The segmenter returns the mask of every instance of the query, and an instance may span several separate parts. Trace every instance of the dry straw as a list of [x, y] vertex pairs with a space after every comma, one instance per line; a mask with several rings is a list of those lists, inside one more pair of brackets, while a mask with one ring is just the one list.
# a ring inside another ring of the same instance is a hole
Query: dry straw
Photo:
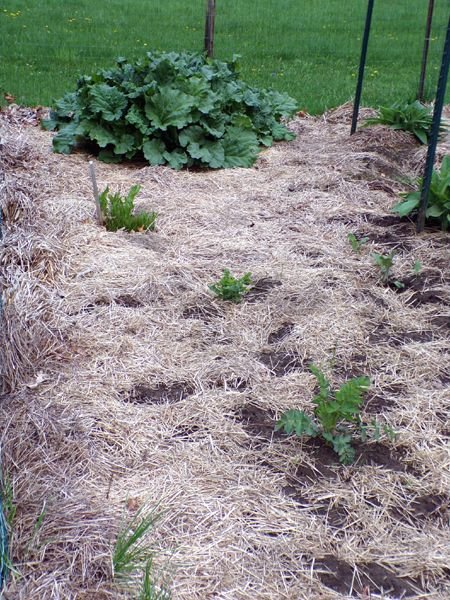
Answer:
[[[148, 538], [158, 567], [171, 573], [173, 599], [255, 600], [368, 597], [400, 598], [406, 588], [410, 597], [446, 599], [449, 556], [445, 514], [449, 482], [448, 427], [449, 318], [448, 237], [436, 229], [416, 237], [413, 223], [391, 224], [390, 209], [406, 178], [417, 173], [417, 147], [411, 137], [379, 127], [349, 135], [349, 106], [317, 118], [298, 119], [291, 124], [298, 139], [263, 152], [254, 168], [212, 172], [175, 172], [163, 167], [95, 165], [99, 186], [126, 192], [133, 183], [142, 185], [137, 208], [159, 212], [158, 229], [153, 233], [108, 233], [96, 224], [86, 155], [59, 156], [51, 153], [51, 135], [21, 121], [20, 111], [2, 113], [1, 201], [6, 223], [1, 262], [1, 281], [5, 303], [1, 338], [3, 394], [0, 410], [3, 468], [13, 483], [17, 514], [11, 534], [12, 557], [21, 576], [9, 584], [4, 598], [95, 599], [124, 597], [112, 581], [111, 556], [122, 521], [143, 505], [161, 507], [164, 516]], [[306, 442], [273, 434], [274, 418], [290, 407], [310, 410], [315, 383], [306, 366], [310, 361], [322, 366], [335, 386], [354, 375], [368, 375], [374, 384], [363, 417], [375, 417], [398, 433], [395, 441], [370, 442], [370, 457], [353, 466], [321, 465], [317, 452]], [[208, 289], [226, 267], [238, 276], [250, 270], [259, 286], [242, 304], [227, 304], [213, 298]], [[419, 287], [398, 293], [381, 285], [369, 253], [396, 250], [395, 278], [409, 278], [415, 259], [423, 264]], [[347, 240], [348, 232], [370, 238], [358, 256]]]

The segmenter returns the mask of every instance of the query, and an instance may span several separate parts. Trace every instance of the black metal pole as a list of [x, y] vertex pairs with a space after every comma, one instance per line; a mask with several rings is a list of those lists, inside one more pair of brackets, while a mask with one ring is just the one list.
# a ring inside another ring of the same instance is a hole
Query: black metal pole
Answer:
[[426, 24], [425, 38], [422, 56], [421, 71], [420, 75], [418, 92], [417, 96], [418, 100], [423, 101], [424, 97], [424, 88], [426, 76], [426, 72], [430, 39], [434, 7], [434, 0], [429, 0], [428, 12]]
[[430, 134], [424, 175], [419, 208], [416, 225], [416, 230], [418, 234], [423, 231], [425, 223], [425, 218], [432, 175], [438, 139], [447, 82], [450, 63], [450, 18], [449, 18], [438, 84], [434, 108], [432, 125]]
[[369, 36], [370, 32], [372, 15], [374, 3], [374, 0], [369, 0], [368, 5], [365, 26], [363, 37], [357, 84], [354, 103], [352, 120], [351, 131], [351, 136], [356, 130], [357, 122], [361, 97], [365, 68]]

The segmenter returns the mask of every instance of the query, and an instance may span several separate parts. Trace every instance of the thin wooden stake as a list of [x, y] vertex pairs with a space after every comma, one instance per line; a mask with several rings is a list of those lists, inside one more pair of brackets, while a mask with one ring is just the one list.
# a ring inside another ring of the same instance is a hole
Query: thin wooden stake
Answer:
[[212, 58], [214, 49], [214, 36], [215, 14], [215, 0], [208, 0], [207, 3], [206, 16], [205, 27], [204, 50], [208, 57]]
[[93, 192], [96, 206], [96, 215], [98, 223], [102, 226], [104, 223], [103, 215], [99, 199], [99, 195], [96, 178], [94, 165], [93, 161], [89, 161], [89, 171], [92, 183], [93, 188]]

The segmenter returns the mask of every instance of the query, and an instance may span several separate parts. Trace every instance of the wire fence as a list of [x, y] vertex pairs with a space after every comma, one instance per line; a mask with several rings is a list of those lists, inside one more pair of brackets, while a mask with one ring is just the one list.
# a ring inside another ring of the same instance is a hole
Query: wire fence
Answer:
[[[111, 0], [98, 3], [82, 0], [71, 6], [56, 0], [30, 4], [20, 12], [15, 9], [17, 2], [3, 0], [4, 9], [0, 11], [0, 26], [3, 32], [0, 42], [0, 58], [4, 67], [0, 76], [0, 87], [30, 103], [46, 104], [72, 87], [80, 74], [86, 74], [99, 67], [106, 67], [119, 55], [132, 58], [150, 49], [170, 51], [203, 50], [207, 0], [167, 0], [163, 3], [152, 0]], [[350, 100], [354, 92], [367, 0], [260, 0], [252, 5], [242, 0], [215, 0], [214, 56], [226, 60], [239, 53], [243, 75], [252, 84], [275, 87], [293, 95], [302, 107], [315, 113]], [[373, 24], [367, 60], [367, 80], [362, 102], [373, 105], [413, 97], [418, 87], [425, 26], [429, 0], [376, 0]], [[437, 0], [430, 39], [429, 65], [425, 90], [425, 97], [434, 97], [445, 32], [449, 0]]]

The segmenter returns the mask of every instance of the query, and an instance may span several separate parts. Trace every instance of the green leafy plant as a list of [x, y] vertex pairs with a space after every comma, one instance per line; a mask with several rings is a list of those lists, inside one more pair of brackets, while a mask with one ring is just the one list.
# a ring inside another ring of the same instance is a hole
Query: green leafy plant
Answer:
[[413, 270], [414, 274], [418, 275], [421, 271], [423, 266], [421, 262], [419, 260], [415, 260], [414, 264], [413, 265]]
[[98, 159], [108, 162], [119, 162], [125, 159], [144, 158], [152, 165], [168, 165], [176, 169], [195, 165], [213, 168], [232, 167], [249, 167], [254, 163], [261, 145], [270, 146], [275, 141], [290, 140], [295, 137], [282, 121], [294, 115], [297, 107], [296, 102], [286, 94], [252, 87], [239, 79], [237, 57], [228, 63], [210, 59], [201, 54], [184, 52], [180, 53], [148, 52], [145, 57], [132, 63], [120, 57], [113, 68], [101, 70], [91, 76], [79, 78], [76, 91], [68, 94], [56, 102], [48, 120], [42, 121], [45, 129], [58, 131], [53, 140], [54, 152], [69, 153], [78, 145], [86, 143], [98, 151]]
[[394, 264], [395, 251], [391, 251], [390, 253], [385, 255], [377, 253], [372, 253], [372, 257], [376, 266], [379, 268], [382, 283], [385, 285], [389, 285], [391, 283], [396, 287], [400, 289], [404, 287], [404, 285], [401, 281], [397, 280], [391, 280], [391, 270]]
[[283, 430], [288, 434], [294, 433], [299, 436], [306, 435], [312, 437], [320, 436], [330, 444], [338, 456], [341, 463], [346, 464], [353, 462], [355, 456], [355, 452], [352, 446], [353, 430], [346, 425], [360, 425], [360, 413], [363, 400], [363, 394], [369, 389], [370, 381], [368, 377], [356, 377], [344, 383], [337, 391], [333, 392], [330, 383], [321, 370], [314, 365], [310, 365], [310, 370], [316, 378], [319, 385], [319, 393], [314, 397], [313, 402], [316, 406], [314, 412], [315, 420], [299, 409], [291, 409], [282, 414], [275, 427], [276, 430]]
[[[423, 144], [427, 144], [432, 124], [433, 113], [431, 107], [422, 104], [419, 100], [411, 102], [398, 102], [389, 107], [379, 107], [377, 116], [370, 118], [365, 121], [364, 126], [380, 124], [389, 126], [394, 129], [409, 131]], [[448, 129], [448, 125], [442, 121], [440, 128], [441, 135], [444, 135]]]
[[154, 230], [156, 223], [157, 214], [154, 212], [148, 213], [144, 212], [133, 215], [134, 207], [134, 201], [141, 188], [139, 185], [133, 185], [126, 196], [122, 197], [119, 193], [111, 193], [108, 187], [99, 195], [99, 202], [107, 230], [112, 231], [116, 231], [119, 229], [124, 229], [128, 231], [137, 231]]
[[146, 536], [160, 518], [160, 514], [153, 510], [140, 509], [132, 519], [126, 523], [119, 533], [114, 548], [112, 560], [114, 578], [124, 586], [136, 586], [140, 580], [141, 588], [139, 595], [139, 600], [170, 600], [170, 593], [165, 582], [161, 583], [153, 563], [154, 552], [148, 542]]
[[350, 233], [346, 236], [352, 248], [353, 252], [357, 253], [358, 254], [360, 253], [363, 245], [366, 244], [369, 238], [367, 237], [363, 237], [358, 239], [354, 233]]
[[242, 300], [250, 285], [252, 284], [251, 273], [246, 273], [240, 278], [234, 278], [228, 269], [223, 269], [223, 275], [217, 283], [209, 285], [209, 289], [216, 295], [223, 300], [227, 300], [233, 302], [238, 303]]
[[[431, 181], [427, 208], [425, 215], [427, 219], [440, 219], [442, 230], [447, 231], [450, 224], [450, 155], [446, 155], [443, 159], [440, 170], [433, 170]], [[404, 192], [399, 195], [405, 199], [393, 206], [392, 211], [398, 214], [402, 217], [408, 216], [413, 213], [419, 208], [421, 193], [423, 185], [423, 178], [419, 178], [418, 183], [418, 189], [410, 192]]]

